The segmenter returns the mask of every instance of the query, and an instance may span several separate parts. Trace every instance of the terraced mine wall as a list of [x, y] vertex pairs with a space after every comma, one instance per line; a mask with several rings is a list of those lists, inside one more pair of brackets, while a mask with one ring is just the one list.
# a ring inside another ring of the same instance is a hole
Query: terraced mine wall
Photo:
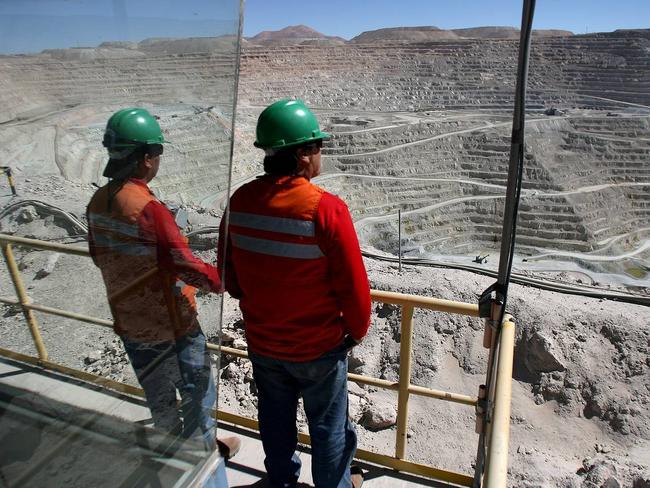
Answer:
[[[248, 47], [243, 58], [241, 99], [258, 108], [280, 97], [300, 97], [319, 109], [334, 137], [324, 153], [328, 173], [319, 182], [349, 202], [363, 244], [395, 255], [398, 251], [397, 210], [403, 211], [403, 252], [408, 256], [468, 255], [496, 253], [501, 235], [518, 43], [511, 40], [486, 40], [470, 39], [421, 43], [388, 43], [323, 46]], [[605, 35], [536, 39], [533, 43], [529, 74], [527, 143], [522, 200], [517, 242], [519, 252], [530, 259], [577, 260], [583, 267], [606, 273], [625, 273], [625, 269], [647, 266], [649, 254], [644, 249], [650, 223], [648, 196], [650, 188], [650, 42], [646, 30]], [[617, 255], [632, 255], [617, 263]]]
[[127, 106], [145, 106], [158, 116], [166, 136], [173, 144], [166, 148], [164, 164], [156, 181], [157, 189], [163, 197], [183, 202], [197, 202], [206, 194], [226, 190], [227, 185], [236, 58], [231, 40], [219, 40], [209, 43], [209, 51], [196, 51], [204, 45], [182, 41], [151, 41], [124, 48], [121, 43], [108, 43], [100, 48], [51, 50], [38, 55], [0, 57], [0, 99], [3, 109], [0, 119], [0, 157], [18, 170], [43, 174], [61, 174], [72, 181], [102, 183], [101, 173], [105, 162], [105, 152], [101, 145], [106, 120], [114, 110]]
[[[241, 96], [256, 105], [265, 105], [278, 96], [301, 95], [315, 106], [385, 111], [406, 111], [436, 109], [461, 109], [474, 108], [512, 110], [518, 41], [509, 40], [468, 39], [422, 43], [351, 44], [330, 46], [247, 47], [244, 51]], [[532, 44], [528, 97], [528, 108], [564, 105], [576, 108], [620, 108], [620, 103], [597, 99], [609, 91], [617, 101], [650, 105], [650, 78], [648, 72], [648, 49], [650, 41], [646, 32], [621, 34], [617, 37], [580, 36], [539, 39]]]
[[[397, 210], [402, 210], [405, 256], [471, 255], [496, 251], [501, 235], [518, 43], [512, 40], [458, 39], [423, 43], [400, 43], [264, 46], [246, 45], [242, 55], [234, 176], [235, 186], [260, 172], [262, 153], [252, 148], [255, 118], [263, 106], [281, 97], [304, 98], [334, 136], [324, 150], [325, 173], [317, 182], [349, 202], [363, 247], [395, 254], [397, 250]], [[530, 63], [526, 160], [517, 249], [533, 261], [537, 259], [575, 259], [604, 273], [625, 273], [628, 268], [647, 277], [649, 228], [650, 82], [650, 36], [647, 31], [624, 31], [611, 34], [534, 39]], [[53, 50], [39, 55], [0, 57], [0, 101], [4, 108], [0, 124], [0, 157], [20, 170], [60, 174], [73, 181], [99, 182], [104, 156], [100, 143], [104, 121], [115, 108], [129, 104], [148, 105], [159, 117], [171, 144], [155, 186], [164, 198], [202, 205], [221, 206], [225, 203], [232, 91], [235, 58], [219, 43], [161, 40], [129, 45], [109, 43], [93, 49]]]
[[[324, 173], [316, 182], [343, 197], [351, 208], [363, 248], [394, 254], [397, 250], [397, 210], [402, 210], [404, 255], [470, 260], [478, 253], [491, 255], [486, 267], [494, 265], [501, 232], [510, 133], [516, 42], [501, 40], [456, 40], [443, 43], [244, 48], [233, 174], [235, 186], [260, 173], [262, 153], [252, 147], [255, 121], [263, 105], [283, 95], [305, 98], [334, 137], [324, 148]], [[12, 199], [4, 179], [0, 184], [7, 207], [24, 199], [26, 204], [0, 217], [1, 231], [84, 246], [83, 228], [31, 200], [45, 200], [81, 217], [107, 158], [100, 144], [108, 115], [123, 105], [144, 105], [158, 116], [169, 141], [155, 185], [164, 199], [218, 207], [226, 201], [228, 151], [234, 58], [208, 41], [153, 41], [136, 44], [112, 43], [93, 49], [51, 51], [40, 55], [0, 57], [0, 164], [12, 165], [20, 196]], [[638, 32], [534, 41], [526, 135], [527, 145], [515, 267], [530, 273], [572, 270], [627, 277], [647, 294], [650, 113], [648, 106], [648, 36]], [[508, 307], [517, 319], [516, 363], [514, 371], [510, 478], [512, 486], [648, 486], [648, 313], [638, 305], [548, 292], [512, 284]], [[423, 310], [415, 313], [413, 381], [419, 386], [472, 393], [485, 378], [486, 355], [481, 322]], [[36, 303], [110, 319], [98, 270], [88, 258], [16, 249], [16, 256], [30, 296]], [[410, 405], [409, 459], [470, 474], [476, 448], [473, 411], [413, 399]], [[40, 313], [38, 320], [52, 361], [121, 381], [137, 382], [114, 333]], [[398, 274], [395, 266], [367, 258], [366, 265], [373, 288], [473, 303], [493, 278], [454, 270], [407, 266]], [[351, 372], [398, 381], [400, 308], [386, 304], [374, 308], [370, 336], [350, 355]], [[360, 426], [360, 446], [388, 454], [395, 428], [376, 429], [368, 420], [394, 408], [396, 397], [351, 384], [350, 414]], [[245, 348], [243, 323], [235, 300], [225, 296], [221, 329], [221, 296], [198, 294], [200, 319], [211, 341]], [[220, 407], [235, 413], [254, 416], [256, 397], [249, 364], [237, 359], [220, 363]], [[0, 320], [5, 348], [34, 355], [33, 342], [19, 307], [5, 306]], [[218, 224], [219, 210], [188, 207], [192, 231]], [[203, 259], [215, 261], [214, 234], [191, 235]], [[6, 267], [0, 267], [3, 294], [10, 295], [11, 285]]]

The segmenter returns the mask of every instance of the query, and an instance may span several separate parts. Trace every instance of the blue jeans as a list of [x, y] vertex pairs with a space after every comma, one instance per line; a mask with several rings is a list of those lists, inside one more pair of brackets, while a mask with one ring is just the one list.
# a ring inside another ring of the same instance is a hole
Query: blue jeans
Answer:
[[[208, 450], [216, 447], [216, 422], [211, 413], [216, 404], [216, 391], [205, 337], [201, 329], [196, 330], [173, 341], [150, 343], [132, 341], [126, 337], [121, 338], [129, 358], [144, 392], [155, 426], [173, 434], [179, 434], [186, 438], [197, 436], [202, 436]], [[176, 404], [176, 389], [181, 393], [181, 410], [179, 411]]]
[[350, 465], [356, 449], [356, 433], [348, 415], [347, 378], [347, 349], [342, 345], [314, 360], [305, 362], [291, 362], [272, 358], [249, 352], [253, 367], [253, 373], [258, 391], [258, 417], [262, 441], [266, 457], [265, 464], [271, 486], [287, 488], [296, 486], [300, 471], [301, 463], [295, 452], [297, 445], [297, 429], [296, 422], [298, 399], [302, 396], [312, 442], [312, 475], [316, 488], [351, 488]]

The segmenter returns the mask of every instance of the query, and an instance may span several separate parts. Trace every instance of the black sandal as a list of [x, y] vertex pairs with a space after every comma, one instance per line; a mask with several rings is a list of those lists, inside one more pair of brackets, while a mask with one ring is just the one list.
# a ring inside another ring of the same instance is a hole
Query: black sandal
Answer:
[[364, 480], [364, 475], [363, 471], [361, 467], [357, 465], [352, 465], [350, 468], [351, 480], [351, 484], [352, 488], [361, 488]]

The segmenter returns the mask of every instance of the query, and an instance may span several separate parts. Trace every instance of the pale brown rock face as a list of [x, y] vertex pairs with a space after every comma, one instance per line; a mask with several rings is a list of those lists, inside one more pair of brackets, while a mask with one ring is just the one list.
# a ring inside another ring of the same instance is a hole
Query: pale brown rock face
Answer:
[[[260, 173], [262, 153], [253, 147], [255, 119], [265, 105], [284, 96], [304, 99], [333, 138], [323, 148], [323, 174], [313, 182], [345, 199], [351, 210], [362, 247], [378, 256], [395, 256], [398, 250], [397, 210], [402, 214], [402, 253], [405, 258], [425, 257], [483, 270], [495, 269], [498, 262], [511, 129], [517, 43], [512, 32], [498, 29], [440, 31], [432, 28], [369, 34], [348, 42], [303, 29], [293, 29], [289, 42], [271, 35], [244, 42], [232, 174], [233, 187]], [[650, 262], [650, 168], [650, 36], [647, 30], [577, 36], [561, 32], [537, 34], [532, 45], [528, 89], [525, 166], [518, 225], [516, 273], [596, 290], [624, 291], [647, 297]], [[234, 65], [232, 39], [177, 40], [107, 43], [99, 47], [0, 58], [0, 164], [12, 164], [20, 198], [48, 203], [81, 217], [107, 158], [100, 142], [108, 115], [124, 105], [144, 105], [157, 115], [169, 141], [153, 186], [166, 201], [181, 204], [189, 211], [189, 231], [207, 231], [190, 237], [205, 259], [214, 259], [215, 233], [227, 200]], [[519, 486], [647, 486], [650, 454], [648, 308], [643, 306], [561, 294], [513, 285], [509, 306], [518, 324], [512, 412], [511, 485]], [[415, 316], [413, 383], [474, 395], [485, 374], [486, 353], [481, 345], [482, 327], [478, 320], [420, 311]], [[416, 398], [411, 405], [409, 445], [410, 459], [468, 473], [476, 450], [473, 410]], [[46, 304], [103, 317], [111, 316], [102, 298], [101, 278], [89, 260], [22, 251], [17, 255], [31, 295]], [[395, 265], [367, 259], [372, 287], [471, 302], [493, 279], [464, 271], [407, 265], [400, 276]], [[73, 340], [48, 333], [53, 354], [69, 364], [115, 379], [136, 381], [110, 331], [76, 327]], [[396, 381], [399, 368], [399, 309], [376, 305], [370, 336], [351, 355], [350, 371]], [[83, 229], [66, 217], [34, 202], [15, 207], [4, 180], [0, 180], [0, 232], [68, 242], [83, 238]], [[359, 425], [361, 447], [392, 450], [394, 394], [354, 385], [350, 411]], [[255, 414], [256, 390], [248, 363], [238, 359], [220, 364], [222, 408], [249, 416]], [[7, 306], [0, 315], [4, 346], [29, 353], [31, 340], [18, 308]], [[245, 349], [243, 326], [235, 301], [227, 297], [224, 306], [224, 344]], [[205, 330], [215, 339], [221, 310], [218, 296], [199, 296], [199, 307]], [[59, 319], [41, 318], [44, 330], [60, 330]], [[12, 289], [5, 269], [0, 265], [2, 293]]]

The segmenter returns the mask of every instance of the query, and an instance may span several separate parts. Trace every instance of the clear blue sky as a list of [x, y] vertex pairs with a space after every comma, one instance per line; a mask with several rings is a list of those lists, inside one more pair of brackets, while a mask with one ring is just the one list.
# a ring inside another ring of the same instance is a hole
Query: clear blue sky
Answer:
[[[53, 47], [94, 46], [104, 41], [121, 40], [140, 40], [150, 37], [203, 37], [235, 32], [239, 0], [0, 0], [0, 53], [34, 52]], [[245, 4], [244, 35], [252, 36], [264, 30], [277, 30], [290, 25], [304, 24], [328, 35], [337, 35], [348, 39], [364, 31], [387, 27], [429, 25], [447, 29], [491, 25], [520, 26], [521, 0], [362, 0], [247, 0]], [[618, 28], [650, 28], [650, 0], [538, 0], [534, 27], [564, 29], [578, 33], [614, 30]]]
[[[263, 30], [278, 30], [288, 25], [305, 24], [326, 35], [336, 35], [348, 39], [365, 31], [387, 27], [428, 25], [446, 29], [495, 25], [520, 27], [522, 0], [329, 0], [316, 2], [301, 0], [247, 0], [244, 24], [244, 35], [251, 36]], [[622, 28], [650, 28], [650, 0], [537, 0], [534, 28], [570, 30], [575, 33], [610, 31]]]

